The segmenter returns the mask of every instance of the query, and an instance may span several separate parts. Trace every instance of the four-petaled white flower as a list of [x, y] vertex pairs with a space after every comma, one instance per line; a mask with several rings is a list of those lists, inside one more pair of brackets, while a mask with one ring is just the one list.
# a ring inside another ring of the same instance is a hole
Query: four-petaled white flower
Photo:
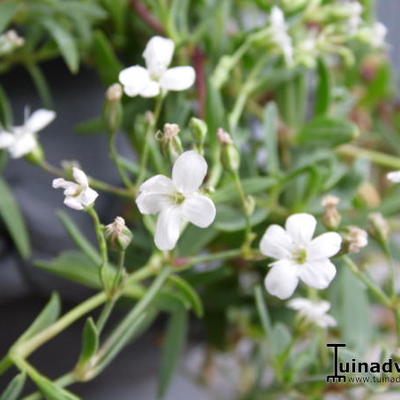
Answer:
[[119, 80], [124, 87], [124, 91], [128, 96], [133, 97], [139, 95], [143, 97], [155, 97], [162, 91], [180, 91], [185, 90], [192, 86], [195, 80], [195, 70], [190, 66], [184, 66], [169, 68], [174, 52], [175, 46], [172, 40], [158, 36], [154, 36], [147, 44], [143, 54], [147, 68], [137, 65], [122, 70], [119, 75]]
[[201, 228], [206, 228], [214, 221], [216, 213], [215, 205], [210, 198], [204, 195], [200, 194], [199, 189], [207, 173], [207, 165], [206, 161], [200, 154], [195, 151], [186, 151], [178, 157], [173, 166], [171, 179], [163, 175], [157, 175], [144, 182], [140, 187], [140, 193], [136, 200], [139, 211], [143, 214], [159, 214], [158, 217], [155, 236], [155, 243], [160, 250], [170, 250], [174, 248], [178, 240], [185, 222], [188, 221]]
[[7, 149], [12, 158], [20, 158], [32, 152], [38, 146], [37, 133], [53, 121], [56, 115], [53, 111], [43, 109], [39, 109], [26, 119], [25, 123], [21, 126], [16, 126], [9, 130], [12, 132], [0, 131], [0, 149]]
[[94, 203], [94, 202], [98, 196], [97, 192], [89, 187], [88, 176], [81, 170], [79, 168], [73, 167], [73, 175], [75, 182], [68, 181], [62, 178], [58, 178], [53, 180], [52, 184], [53, 188], [60, 188], [64, 189], [64, 193], [65, 197], [64, 204], [73, 209], [78, 210], [82, 210], [87, 207]]
[[393, 172], [389, 172], [386, 176], [388, 180], [394, 183], [400, 183], [400, 171], [391, 171]]
[[271, 38], [274, 43], [280, 48], [286, 61], [289, 65], [293, 64], [293, 47], [292, 40], [288, 33], [288, 27], [285, 21], [284, 14], [280, 8], [276, 6], [272, 8], [270, 16], [270, 21], [272, 37]]
[[324, 328], [332, 327], [337, 325], [336, 319], [327, 313], [331, 306], [329, 302], [325, 301], [312, 301], [308, 299], [304, 298], [294, 298], [288, 302], [288, 307], [289, 307], [299, 312], [300, 317], [304, 318], [308, 322], [317, 326]]
[[264, 255], [277, 259], [271, 266], [273, 266], [265, 279], [265, 285], [268, 292], [282, 299], [288, 298], [292, 295], [300, 280], [317, 289], [326, 289], [336, 274], [336, 268], [328, 259], [339, 252], [342, 240], [340, 234], [333, 232], [328, 232], [312, 239], [316, 226], [316, 220], [311, 214], [294, 214], [286, 220], [285, 229], [278, 225], [271, 225], [265, 233], [260, 243], [260, 250]]

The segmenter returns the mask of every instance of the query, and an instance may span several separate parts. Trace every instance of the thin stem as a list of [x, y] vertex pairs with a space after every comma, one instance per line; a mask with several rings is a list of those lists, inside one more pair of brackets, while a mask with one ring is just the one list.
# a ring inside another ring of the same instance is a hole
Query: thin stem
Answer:
[[101, 264], [99, 268], [99, 272], [100, 280], [102, 283], [104, 288], [108, 291], [109, 287], [107, 283], [106, 275], [108, 264], [108, 252], [106, 240], [103, 233], [103, 226], [101, 223], [97, 213], [93, 207], [88, 207], [87, 211], [93, 220], [96, 234], [100, 251], [101, 260]]
[[239, 174], [235, 171], [233, 174], [234, 181], [238, 191], [241, 201], [244, 214], [246, 223], [246, 239], [250, 238], [251, 232], [251, 224], [250, 215], [248, 207], [248, 201], [241, 182]]
[[115, 299], [110, 299], [104, 306], [97, 322], [96, 325], [99, 336], [100, 335], [104, 328], [110, 316], [112, 311], [114, 308], [116, 301]]
[[159, 159], [156, 148], [155, 148], [153, 139], [154, 130], [157, 126], [161, 111], [164, 96], [161, 93], [157, 98], [153, 115], [147, 126], [145, 137], [144, 147], [142, 153], [139, 172], [137, 180], [138, 188], [143, 181], [145, 177], [148, 162], [150, 153], [156, 165], [156, 167], [160, 172], [162, 169], [162, 164]]
[[355, 275], [363, 282], [381, 303], [391, 309], [394, 308], [391, 299], [373, 282], [364, 274], [360, 271], [357, 265], [353, 262], [349, 256], [345, 255], [341, 257], [348, 266], [353, 273]]
[[[76, 382], [77, 381], [75, 375], [71, 372], [62, 376], [55, 380], [55, 382], [58, 386], [63, 388], [68, 386]], [[40, 392], [36, 392], [23, 398], [22, 400], [41, 400], [43, 397], [41, 393]]]
[[239, 248], [238, 250], [230, 250], [222, 252], [193, 257], [188, 259], [178, 270], [181, 271], [188, 269], [196, 265], [213, 261], [224, 260], [240, 257], [242, 252]]

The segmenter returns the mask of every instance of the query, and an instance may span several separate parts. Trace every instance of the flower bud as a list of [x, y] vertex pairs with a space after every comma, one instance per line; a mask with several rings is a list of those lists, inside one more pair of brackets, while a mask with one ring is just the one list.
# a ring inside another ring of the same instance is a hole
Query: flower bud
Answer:
[[360, 252], [360, 250], [368, 245], [368, 235], [366, 231], [356, 226], [351, 226], [347, 228], [347, 233], [344, 237], [344, 248], [347, 253], [356, 253]]
[[105, 235], [106, 238], [109, 242], [114, 250], [124, 251], [128, 247], [132, 240], [133, 236], [132, 232], [128, 229], [123, 218], [118, 216], [112, 223], [106, 226]]
[[179, 125], [174, 123], [165, 123], [161, 137], [162, 147], [164, 151], [172, 162], [176, 160], [183, 151], [183, 147], [182, 146], [181, 141], [178, 135], [180, 131]]
[[203, 120], [193, 117], [192, 117], [189, 124], [190, 129], [195, 142], [199, 149], [202, 150], [204, 142], [206, 138], [208, 132], [208, 128], [206, 124]]
[[9, 30], [0, 36], [0, 55], [5, 55], [11, 53], [16, 49], [19, 47], [23, 46], [25, 42], [24, 38], [20, 37], [16, 31], [14, 30]]
[[220, 142], [222, 146], [221, 153], [221, 160], [222, 164], [228, 171], [233, 172], [237, 172], [239, 168], [240, 164], [240, 155], [230, 135], [220, 127], [217, 132]]
[[120, 127], [122, 122], [123, 112], [121, 101], [122, 96], [123, 92], [122, 87], [119, 83], [115, 83], [108, 88], [106, 92], [106, 103], [104, 109], [104, 116], [107, 127], [109, 132], [113, 133], [117, 132]]
[[37, 144], [37, 145], [30, 153], [25, 156], [25, 159], [31, 163], [39, 166], [42, 165], [45, 159], [45, 156], [44, 151], [41, 145], [39, 144]]
[[381, 213], [377, 212], [369, 214], [370, 229], [369, 229], [371, 236], [375, 237], [379, 242], [383, 244], [387, 242], [390, 231], [390, 228], [388, 223]]
[[334, 230], [339, 226], [342, 218], [340, 214], [337, 209], [337, 206], [341, 201], [339, 197], [332, 195], [327, 195], [322, 199], [321, 204], [325, 209], [325, 212], [322, 218], [322, 220], [327, 227], [328, 228]]

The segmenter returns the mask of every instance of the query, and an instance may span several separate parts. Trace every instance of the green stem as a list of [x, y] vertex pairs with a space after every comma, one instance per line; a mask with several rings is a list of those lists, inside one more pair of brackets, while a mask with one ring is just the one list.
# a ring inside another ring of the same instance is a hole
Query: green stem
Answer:
[[116, 301], [115, 299], [112, 299], [108, 301], [107, 302], [104, 306], [96, 324], [97, 330], [99, 335], [100, 335], [104, 328], [108, 320], [115, 305]]
[[211, 262], [212, 261], [225, 260], [240, 257], [242, 252], [239, 248], [238, 250], [230, 250], [223, 252], [216, 253], [204, 255], [205, 256], [198, 256], [190, 258], [183, 266], [178, 268], [179, 272], [190, 268], [193, 266], [203, 263]]
[[250, 216], [248, 208], [248, 203], [240, 178], [239, 174], [237, 172], [233, 172], [233, 176], [235, 184], [237, 188], [241, 201], [244, 214], [246, 223], [246, 240], [248, 240], [251, 235], [251, 223]]
[[[63, 388], [68, 386], [76, 382], [76, 378], [74, 374], [71, 372], [66, 374], [55, 380], [55, 382], [58, 386]], [[40, 392], [36, 392], [23, 398], [22, 400], [41, 400], [43, 397], [41, 393]]]
[[157, 97], [155, 107], [151, 121], [148, 122], [147, 128], [145, 134], [145, 139], [144, 146], [141, 159], [139, 172], [137, 180], [138, 188], [145, 178], [149, 156], [151, 155], [158, 171], [161, 172], [163, 168], [160, 158], [158, 150], [155, 145], [153, 136], [155, 128], [157, 127], [158, 121], [160, 117], [163, 101], [164, 95], [162, 94]]
[[394, 308], [391, 299], [373, 282], [364, 274], [360, 271], [357, 265], [353, 262], [349, 256], [345, 255], [341, 257], [348, 266], [354, 275], [356, 275], [369, 289], [382, 304], [391, 309]]

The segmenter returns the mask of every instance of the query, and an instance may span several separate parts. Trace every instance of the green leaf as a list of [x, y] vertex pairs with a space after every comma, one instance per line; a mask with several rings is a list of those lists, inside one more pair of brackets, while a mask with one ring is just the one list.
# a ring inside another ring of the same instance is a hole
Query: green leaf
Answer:
[[88, 256], [81, 252], [77, 251], [65, 251], [58, 257], [51, 261], [39, 260], [34, 262], [34, 265], [38, 267], [54, 274], [79, 283], [92, 288], [101, 288], [101, 283], [99, 277], [99, 266], [91, 260]]
[[180, 256], [185, 257], [193, 255], [196, 255], [213, 240], [215, 239], [219, 232], [211, 226], [207, 229], [199, 228], [191, 224], [185, 229], [185, 230], [178, 244]]
[[271, 338], [272, 346], [272, 350], [277, 357], [281, 356], [287, 349], [291, 342], [292, 336], [285, 324], [278, 323], [273, 326]]
[[54, 104], [49, 86], [47, 82], [46, 78], [38, 65], [31, 63], [27, 63], [26, 67], [28, 71], [31, 76], [33, 81], [42, 101], [44, 106], [49, 109], [54, 109]]
[[12, 109], [7, 95], [3, 88], [0, 85], [0, 122], [5, 129], [10, 128], [13, 124], [13, 118]]
[[58, 318], [60, 314], [61, 308], [60, 301], [59, 297], [57, 293], [53, 293], [49, 301], [45, 307], [29, 327], [20, 337], [17, 341], [17, 343], [20, 343], [30, 339], [38, 333], [45, 329], [55, 322]]
[[304, 126], [304, 127], [297, 137], [298, 143], [302, 145], [309, 145], [327, 147], [335, 147], [350, 142], [358, 136], [359, 132], [356, 125], [348, 121], [329, 117], [322, 116], [315, 118]]
[[57, 212], [57, 215], [63, 224], [71, 238], [74, 242], [82, 251], [85, 254], [95, 263], [99, 265], [101, 261], [101, 257], [96, 249], [86, 238], [81, 232], [80, 230], [71, 218], [65, 212], [61, 210]]
[[19, 7], [18, 1], [10, 0], [8, 1], [3, 1], [0, 5], [0, 32], [4, 31], [7, 27], [17, 12]]
[[76, 44], [76, 40], [69, 31], [65, 29], [62, 25], [51, 19], [45, 19], [41, 21], [42, 24], [56, 42], [59, 49], [65, 61], [69, 68], [72, 73], [76, 73], [78, 71], [79, 63], [79, 56], [78, 49]]
[[112, 47], [104, 33], [100, 31], [96, 31], [94, 38], [92, 50], [93, 56], [99, 73], [102, 80], [105, 85], [109, 85], [118, 81], [118, 75], [123, 67], [116, 56]]
[[201, 300], [199, 296], [193, 287], [186, 281], [180, 277], [176, 275], [171, 275], [169, 278], [170, 281], [172, 281], [184, 296], [187, 301], [191, 306], [198, 317], [201, 318], [203, 315], [203, 306]]
[[[232, 232], [239, 231], [245, 229], [246, 225], [246, 220], [243, 214], [243, 210], [239, 208], [235, 208], [230, 206], [224, 205], [217, 205], [217, 213], [214, 225], [215, 228], [221, 231]], [[250, 222], [251, 226], [257, 225], [265, 220], [269, 214], [269, 210], [262, 208], [257, 208], [250, 217]]]
[[19, 375], [15, 376], [12, 380], [8, 385], [0, 397], [0, 400], [18, 400], [24, 387], [26, 379], [26, 377], [24, 373], [20, 373]]
[[[268, 189], [276, 184], [277, 180], [269, 177], [254, 177], [252, 178], [246, 178], [241, 180], [242, 182], [244, 192], [248, 195], [251, 195], [259, 193], [264, 192]], [[215, 203], [220, 203], [231, 202], [239, 199], [240, 197], [238, 193], [237, 186], [232, 182], [221, 187], [211, 196]]]
[[180, 310], [171, 315], [168, 325], [162, 354], [160, 374], [159, 382], [158, 397], [160, 399], [164, 398], [167, 392], [183, 352], [188, 330], [188, 318], [187, 313], [182, 307]]
[[28, 258], [31, 252], [30, 243], [27, 228], [17, 202], [12, 193], [8, 185], [4, 179], [0, 177], [0, 214], [19, 252], [23, 258]]
[[316, 90], [315, 109], [315, 115], [321, 115], [328, 114], [331, 103], [332, 97], [331, 93], [332, 89], [332, 80], [329, 68], [324, 60], [321, 57], [318, 61], [318, 66], [317, 70], [318, 78], [318, 82]]
[[255, 293], [256, 305], [263, 329], [266, 337], [270, 337], [272, 334], [272, 327], [270, 318], [266, 303], [265, 303], [263, 288], [262, 290], [261, 286], [257, 286], [255, 289]]
[[86, 321], [85, 326], [83, 331], [82, 348], [80, 357], [78, 363], [78, 368], [86, 365], [93, 356], [94, 356], [98, 349], [99, 341], [99, 336], [97, 328], [92, 318], [88, 318]]
[[31, 374], [31, 378], [36, 384], [43, 395], [47, 400], [80, 400], [80, 398], [65, 389], [62, 388], [55, 383], [51, 381], [43, 376], [39, 374], [34, 374], [36, 375]]
[[279, 122], [278, 111], [275, 102], [271, 102], [267, 104], [264, 113], [265, 141], [267, 153], [268, 154], [267, 161], [267, 168], [269, 173], [273, 174], [279, 172], [279, 153], [277, 135], [278, 137], [278, 126]]
[[82, 122], [75, 126], [75, 129], [78, 133], [83, 134], [97, 134], [105, 132], [107, 129], [106, 124], [104, 118], [101, 116]]

